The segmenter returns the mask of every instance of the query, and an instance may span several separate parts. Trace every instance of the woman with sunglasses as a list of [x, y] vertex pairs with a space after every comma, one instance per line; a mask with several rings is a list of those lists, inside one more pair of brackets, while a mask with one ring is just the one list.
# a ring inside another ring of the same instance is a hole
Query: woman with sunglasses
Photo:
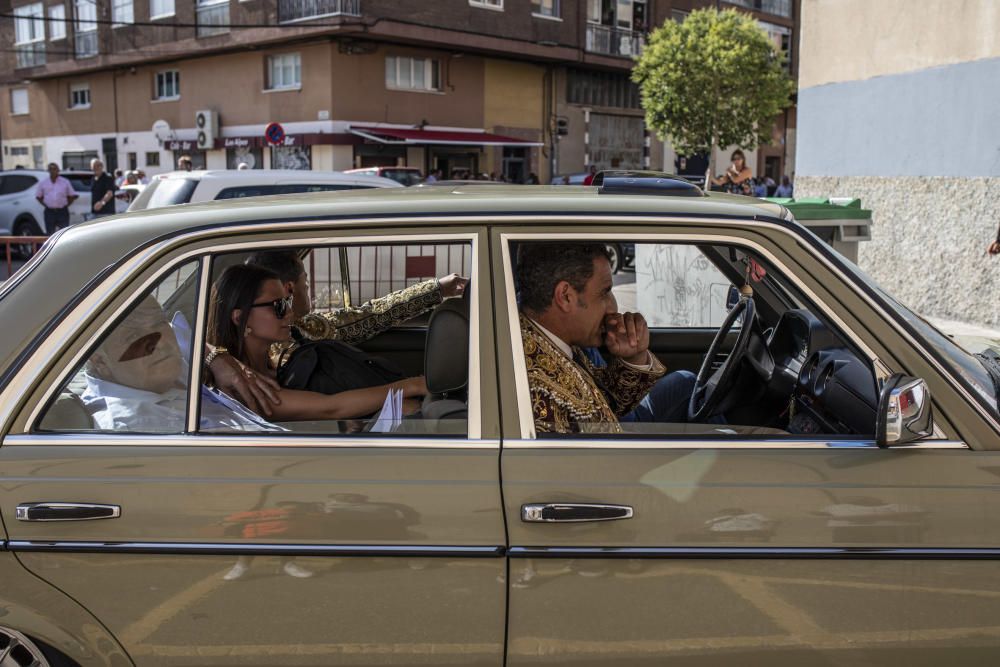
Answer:
[[[292, 298], [276, 273], [257, 265], [234, 265], [225, 270], [213, 288], [207, 334], [210, 344], [225, 349], [253, 372], [274, 379], [278, 376], [271, 357], [272, 344], [288, 342], [294, 318]], [[405, 399], [422, 397], [427, 392], [424, 377], [415, 377], [384, 385], [346, 391], [331, 395], [281, 388], [279, 395], [280, 403], [273, 405], [271, 419], [279, 421], [348, 419], [366, 417], [379, 411], [390, 389], [402, 389]], [[404, 407], [416, 407], [414, 401], [404, 401]]]

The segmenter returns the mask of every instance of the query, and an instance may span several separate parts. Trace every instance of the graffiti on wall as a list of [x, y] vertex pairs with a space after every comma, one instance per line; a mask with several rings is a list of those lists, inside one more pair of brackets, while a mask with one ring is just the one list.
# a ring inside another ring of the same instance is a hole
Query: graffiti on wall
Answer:
[[730, 283], [694, 245], [638, 244], [636, 248], [636, 305], [651, 327], [718, 327], [726, 317], [726, 298]]

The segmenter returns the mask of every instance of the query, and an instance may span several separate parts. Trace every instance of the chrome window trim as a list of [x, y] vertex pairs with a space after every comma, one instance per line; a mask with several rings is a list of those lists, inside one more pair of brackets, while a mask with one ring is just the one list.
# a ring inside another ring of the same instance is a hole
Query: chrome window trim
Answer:
[[[40, 375], [44, 375], [44, 360], [57, 358], [58, 353], [79, 330], [82, 323], [114, 297], [123, 283], [136, 271], [146, 266], [150, 259], [169, 251], [174, 247], [220, 234], [218, 229], [209, 229], [165, 240], [151, 246], [122, 263], [98, 286], [93, 289], [56, 327], [0, 394], [0, 424], [5, 430], [14, 416], [13, 406], [18, 397], [29, 393]], [[408, 233], [394, 232], [381, 235], [365, 235], [342, 237], [338, 243], [328, 236], [294, 239], [295, 245], [322, 247], [405, 242], [416, 236], [423, 242], [459, 241], [469, 243], [471, 248], [470, 279], [474, 287], [470, 299], [470, 345], [469, 376], [468, 440], [478, 440], [482, 434], [480, 368], [477, 362], [480, 343], [479, 292], [479, 251], [478, 234], [469, 232], [422, 234], [418, 228]], [[288, 246], [288, 238], [263, 241], [234, 241], [207, 248], [190, 249], [159, 268], [136, 289], [130, 298], [106, 317], [94, 335], [95, 340], [101, 338], [118, 318], [135, 304], [139, 295], [145, 292], [171, 272], [193, 258], [241, 250]], [[39, 423], [41, 413], [72, 371], [80, 365], [87, 350], [84, 345], [56, 375], [56, 379], [46, 390], [42, 399], [32, 409], [21, 433], [31, 435], [33, 426]], [[240, 230], [264, 233], [271, 231], [255, 226], [225, 228], [225, 234], [238, 234]], [[297, 231], [296, 226], [290, 225], [280, 231], [289, 232]], [[194, 344], [197, 349], [203, 342], [195, 336]], [[358, 219], [356, 223], [371, 223], [366, 219]]]
[[757, 546], [737, 547], [726, 546], [720, 547], [560, 547], [516, 546], [507, 549], [507, 555], [512, 558], [586, 558], [619, 559], [645, 558], [668, 559], [850, 559], [873, 560], [878, 559], [909, 560], [1000, 560], [1000, 549], [995, 548], [875, 547], [761, 547]]
[[193, 388], [200, 386], [202, 372], [202, 362], [204, 350], [205, 331], [208, 307], [208, 300], [212, 259], [211, 255], [206, 255], [200, 260], [199, 268], [198, 292], [196, 296], [196, 319], [193, 332], [190, 351], [191, 357], [188, 382], [188, 404], [186, 418], [186, 430], [191, 433], [198, 431], [199, 419], [200, 391], [192, 391]]
[[629, 439], [539, 439], [505, 440], [503, 446], [505, 450], [597, 449], [604, 450], [709, 450], [713, 449], [742, 451], [786, 449], [792, 450], [817, 449], [855, 449], [888, 451], [901, 450], [910, 451], [916, 449], [951, 450], [969, 450], [965, 442], [953, 440], [925, 441], [887, 448], [881, 448], [872, 440], [843, 440], [775, 439], [769, 438], [753, 439], [749, 437], [738, 439], [700, 439], [687, 436], [682, 439], [667, 440]]
[[[510, 251], [510, 241], [581, 240], [602, 240], [607, 238], [606, 234], [587, 232], [578, 233], [562, 232], [539, 233], [521, 232], [500, 233], [503, 260], [504, 282], [508, 307], [512, 357], [514, 361], [515, 387], [517, 393], [519, 421], [522, 440], [531, 440], [537, 437], [530, 408], [531, 403], [519, 325], [516, 318], [511, 316], [517, 312]], [[679, 242], [690, 243], [721, 242], [752, 248], [777, 268], [834, 323], [848, 336], [852, 343], [866, 355], [877, 376], [889, 368], [856, 333], [807, 286], [802, 283], [790, 270], [769, 251], [755, 241], [737, 236], [713, 234], [709, 237], [684, 233], [660, 232], [621, 235], [621, 240], [632, 242]], [[758, 221], [754, 223], [785, 232], [780, 226]], [[828, 264], [829, 269], [841, 276], [845, 276]], [[671, 222], [682, 222], [685, 220], [670, 218]]]
[[202, 543], [168, 542], [126, 542], [13, 540], [7, 542], [6, 547], [10, 552], [77, 553], [123, 553], [209, 555], [237, 555], [248, 554], [264, 556], [405, 557], [464, 557], [503, 558], [507, 547], [500, 545], [474, 546], [454, 545], [379, 545], [351, 544], [345, 545], [313, 544]]
[[442, 449], [499, 450], [501, 441], [494, 439], [475, 439], [459, 437], [452, 438], [431, 436], [407, 438], [398, 437], [386, 438], [375, 436], [368, 438], [330, 436], [319, 434], [289, 434], [265, 432], [256, 433], [216, 435], [206, 434], [179, 434], [161, 435], [123, 434], [94, 432], [90, 433], [22, 434], [9, 435], [4, 440], [3, 447], [35, 446], [126, 447], [242, 447], [297, 448], [402, 449]]

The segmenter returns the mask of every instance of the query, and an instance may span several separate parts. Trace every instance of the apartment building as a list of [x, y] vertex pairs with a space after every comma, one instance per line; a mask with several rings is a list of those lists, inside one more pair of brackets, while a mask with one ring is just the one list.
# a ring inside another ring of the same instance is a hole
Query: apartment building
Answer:
[[[712, 0], [441, 0], [421, 3], [381, 0], [14, 0], [8, 14], [0, 10], [0, 37], [15, 47], [1, 56], [7, 76], [0, 85], [0, 140], [4, 167], [38, 166], [50, 161], [77, 168], [100, 156], [111, 168], [141, 168], [151, 174], [172, 169], [181, 154], [190, 155], [198, 166], [223, 169], [244, 162], [253, 167], [333, 169], [403, 163], [426, 171], [502, 173], [516, 181], [536, 173], [544, 183], [555, 173], [581, 172], [592, 162], [602, 168], [673, 168], [672, 152], [646, 130], [630, 70], [650, 28]], [[796, 0], [744, 0], [720, 5], [741, 7], [786, 33], [792, 48]], [[284, 130], [265, 139], [265, 129], [275, 122]], [[775, 135], [785, 139], [787, 123]]]

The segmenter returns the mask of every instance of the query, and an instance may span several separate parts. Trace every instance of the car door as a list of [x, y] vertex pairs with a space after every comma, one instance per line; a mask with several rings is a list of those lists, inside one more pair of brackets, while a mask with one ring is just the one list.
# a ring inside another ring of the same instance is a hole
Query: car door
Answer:
[[[305, 233], [282, 221], [279, 234], [204, 243], [196, 250], [178, 240], [162, 242], [154, 264], [128, 259], [82, 308], [70, 312], [14, 382], [32, 395], [0, 447], [0, 503], [11, 549], [25, 567], [88, 608], [139, 665], [223, 665], [502, 664], [505, 599], [504, 528], [497, 475], [498, 443], [489, 281], [476, 280], [487, 273], [480, 231], [474, 227], [443, 234], [386, 231], [375, 237], [341, 228]], [[139, 308], [157, 304], [175, 334], [180, 312], [190, 325], [189, 344], [178, 334], [178, 345], [199, 369], [214, 247], [243, 252], [295, 245], [323, 245], [339, 240], [354, 243], [446, 243], [468, 246], [473, 290], [470, 294], [468, 417], [461, 436], [433, 431], [407, 436], [296, 432], [205, 433], [191, 409], [208, 410], [197, 372], [188, 376], [182, 399], [189, 409], [182, 423], [165, 422], [159, 402], [139, 430], [98, 430], [91, 402], [84, 403], [73, 384], [81, 368], [93, 377], [114, 354], [98, 355]], [[56, 359], [48, 372], [34, 377], [42, 354]], [[101, 294], [113, 285], [125, 285], [118, 292]]]
[[[494, 260], [505, 269], [497, 292], [499, 349], [510, 352], [510, 362], [501, 364], [502, 402], [518, 405], [519, 417], [505, 415], [501, 469], [509, 540], [508, 665], [858, 664], [880, 665], [990, 664], [1000, 646], [1000, 575], [994, 563], [1000, 552], [1000, 499], [996, 494], [997, 452], [971, 450], [954, 429], [957, 416], [938, 413], [943, 433], [911, 447], [879, 449], [870, 438], [757, 435], [730, 424], [728, 438], [700, 435], [538, 437], [533, 424], [511, 276], [509, 243], [533, 240], [605, 240], [606, 230], [583, 229], [546, 235], [520, 230], [494, 233]], [[762, 234], [664, 222], [658, 235], [633, 227], [634, 239], [661, 242], [728, 237], [761, 251], [818, 301], [817, 307], [845, 327], [845, 333], [870, 352], [876, 366], [900, 367], [889, 351], [913, 347], [900, 337], [874, 339], [869, 309], [830, 288], [839, 277], [815, 263], [806, 272], [792, 257]], [[933, 377], [938, 406], [950, 404], [947, 383]], [[934, 368], [909, 358], [909, 370], [931, 378]], [[615, 238], [631, 238], [618, 229]]]

